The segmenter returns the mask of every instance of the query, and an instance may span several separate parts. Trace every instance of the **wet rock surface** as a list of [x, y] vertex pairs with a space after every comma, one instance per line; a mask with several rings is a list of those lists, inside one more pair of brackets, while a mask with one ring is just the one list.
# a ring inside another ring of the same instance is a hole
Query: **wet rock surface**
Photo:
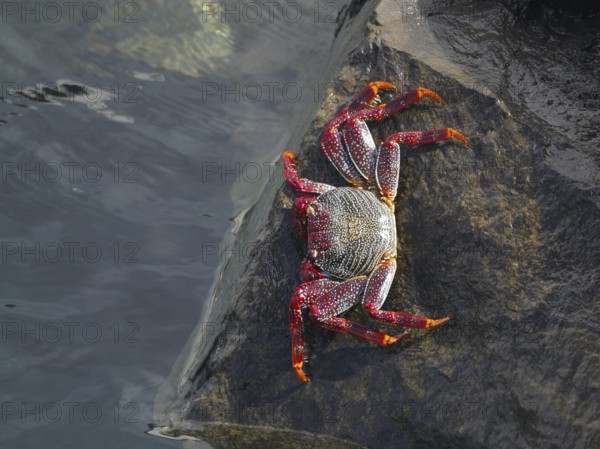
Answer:
[[[557, 157], [575, 145], [597, 163], [598, 154], [581, 135], [542, 124], [544, 116], [501, 98], [441, 73], [407, 53], [386, 29], [404, 23], [381, 15], [402, 2], [383, 2], [372, 16], [366, 32], [360, 27], [370, 14], [370, 4], [339, 32], [338, 42], [340, 58], [327, 75], [330, 82], [316, 111], [307, 111], [308, 124], [301, 124], [288, 149], [296, 153], [300, 176], [343, 187], [344, 182], [321, 153], [319, 142], [324, 125], [368, 82], [381, 79], [397, 83], [405, 91], [419, 86], [433, 89], [446, 100], [442, 107], [426, 100], [385, 121], [371, 126], [376, 142], [399, 130], [424, 130], [450, 126], [469, 136], [474, 148], [465, 149], [455, 141], [404, 149], [396, 209], [398, 233], [398, 272], [383, 308], [452, 319], [447, 325], [430, 331], [416, 331], [392, 347], [382, 347], [319, 328], [306, 317], [309, 385], [299, 382], [292, 368], [287, 313], [288, 300], [298, 283], [299, 265], [305, 251], [294, 230], [290, 208], [296, 195], [279, 174], [267, 187], [261, 201], [245, 215], [237, 232], [237, 252], [226, 262], [216, 286], [214, 299], [157, 403], [157, 422], [171, 427], [165, 433], [191, 435], [205, 440], [214, 447], [292, 447], [290, 441], [304, 441], [304, 447], [349, 448], [442, 447], [446, 448], [545, 447], [595, 448], [600, 444], [599, 409], [600, 347], [599, 258], [600, 192], [596, 170], [595, 184], [571, 167], [568, 175], [557, 168]], [[366, 324], [367, 315], [357, 306], [346, 317]], [[371, 322], [373, 328], [393, 330]], [[588, 112], [597, 120], [599, 111]]]

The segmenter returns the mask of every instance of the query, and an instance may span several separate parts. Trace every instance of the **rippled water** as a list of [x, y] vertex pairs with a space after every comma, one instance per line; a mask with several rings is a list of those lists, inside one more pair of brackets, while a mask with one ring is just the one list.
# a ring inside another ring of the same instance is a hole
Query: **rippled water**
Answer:
[[339, 6], [330, 2], [317, 9], [314, 2], [278, 3], [273, 11], [263, 10], [259, 19], [250, 2], [228, 5], [232, 14], [222, 15], [220, 3], [146, 0], [127, 3], [102, 1], [69, 8], [60, 3], [34, 2], [3, 4], [0, 47], [0, 146], [3, 154], [0, 222], [3, 356], [0, 369], [3, 385], [1, 442], [8, 447], [109, 447], [167, 447], [173, 443], [143, 434], [152, 422], [154, 397], [199, 318], [216, 270], [227, 251], [221, 244], [235, 216], [252, 205], [272, 173], [271, 163], [279, 154], [301, 112], [315, 99], [322, 69], [328, 56]]

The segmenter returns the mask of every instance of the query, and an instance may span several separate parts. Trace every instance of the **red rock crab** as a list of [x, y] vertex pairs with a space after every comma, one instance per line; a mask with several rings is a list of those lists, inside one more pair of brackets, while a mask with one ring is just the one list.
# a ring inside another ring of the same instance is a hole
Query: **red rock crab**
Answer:
[[395, 343], [409, 331], [394, 336], [379, 332], [338, 316], [360, 302], [372, 318], [384, 324], [418, 328], [431, 328], [447, 322], [449, 317], [434, 319], [402, 312], [381, 310], [391, 286], [396, 270], [396, 228], [394, 212], [394, 201], [397, 191], [400, 162], [400, 144], [423, 144], [456, 138], [469, 147], [468, 138], [450, 128], [425, 131], [406, 131], [392, 134], [377, 148], [365, 121], [385, 119], [425, 97], [443, 102], [437, 94], [428, 89], [417, 88], [385, 104], [373, 105], [379, 90], [398, 90], [392, 83], [380, 81], [368, 84], [349, 105], [338, 113], [325, 128], [321, 143], [324, 153], [345, 180], [353, 186], [339, 188], [298, 177], [293, 154], [287, 151], [283, 153], [284, 173], [287, 180], [302, 195], [295, 199], [293, 210], [294, 223], [308, 248], [308, 254], [301, 263], [300, 285], [292, 296], [289, 307], [289, 318], [292, 337], [292, 364], [299, 378], [306, 383], [308, 379], [303, 369], [304, 347], [302, 310], [308, 307], [311, 318], [322, 327], [385, 345]]

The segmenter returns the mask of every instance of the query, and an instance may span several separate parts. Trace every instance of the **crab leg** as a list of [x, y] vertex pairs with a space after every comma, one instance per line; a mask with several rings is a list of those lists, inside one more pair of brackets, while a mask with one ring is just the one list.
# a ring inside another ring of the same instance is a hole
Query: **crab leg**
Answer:
[[297, 191], [302, 193], [321, 194], [333, 189], [334, 187], [327, 184], [317, 182], [303, 178], [298, 178], [297, 168], [295, 164], [295, 158], [292, 152], [285, 151], [282, 156], [284, 168], [284, 174], [287, 180]]
[[426, 131], [406, 131], [393, 134], [386, 139], [386, 142], [392, 142], [414, 144], [412, 145], [431, 143], [455, 138], [461, 141], [466, 147], [470, 146], [468, 139], [461, 133], [451, 128], [443, 128], [439, 129]]
[[450, 128], [444, 128], [428, 131], [408, 131], [396, 133], [389, 136], [379, 149], [378, 159], [376, 165], [376, 177], [378, 188], [392, 203], [397, 193], [398, 179], [400, 167], [400, 149], [399, 144], [406, 144], [417, 145], [447, 140], [455, 138], [461, 141], [466, 147], [470, 146], [468, 139], [458, 131]]
[[396, 270], [396, 263], [395, 259], [390, 259], [382, 262], [376, 270], [369, 276], [362, 302], [363, 306], [372, 317], [379, 322], [390, 325], [397, 325], [416, 328], [429, 328], [438, 326], [448, 321], [449, 317], [435, 320], [422, 316], [415, 315], [402, 312], [380, 310], [389, 292]]
[[324, 278], [324, 276], [314, 264], [312, 259], [309, 255], [302, 260], [300, 268], [300, 282], [304, 283]]
[[292, 364], [298, 376], [303, 382], [307, 382], [308, 380], [302, 368], [304, 361], [304, 326], [302, 314], [302, 309], [307, 306], [306, 299], [297, 292], [291, 297], [288, 314], [290, 326], [290, 330], [292, 335]]
[[[400, 91], [394, 84], [388, 82], [382, 81], [376, 81], [368, 84], [355, 98], [352, 102], [347, 109], [350, 114], [363, 109], [369, 106], [373, 100], [377, 95], [379, 90], [391, 90]], [[333, 119], [337, 118], [337, 116]]]
[[376, 81], [368, 84], [355, 98], [349, 106], [341, 110], [328, 124], [325, 129], [327, 131], [337, 130], [337, 128], [347, 121], [350, 116], [355, 113], [369, 107], [374, 98], [375, 98], [380, 90], [393, 90], [398, 91], [399, 89], [392, 83], [381, 81]]
[[375, 168], [378, 151], [370, 131], [365, 120], [381, 120], [389, 117], [416, 102], [426, 97], [432, 98], [439, 103], [442, 103], [441, 97], [432, 91], [424, 88], [417, 88], [387, 103], [371, 108], [361, 110], [351, 115], [348, 119], [342, 131], [343, 141], [346, 145], [350, 158], [362, 177], [371, 183], [375, 183], [376, 170]]
[[392, 344], [408, 333], [410, 331], [404, 331], [401, 335], [395, 336], [391, 336], [387, 334], [372, 330], [367, 327], [344, 318], [336, 317], [330, 317], [317, 322], [320, 326], [333, 331], [341, 333], [348, 333], [357, 337], [360, 338], [384, 345]]
[[306, 382], [309, 381], [303, 370], [304, 356], [304, 325], [302, 315], [302, 310], [306, 305], [306, 299], [296, 292], [292, 297], [290, 302], [288, 316], [289, 314], [290, 329], [292, 336], [292, 364], [297, 374], [301, 381]]
[[346, 122], [352, 114], [356, 113], [370, 106], [371, 103], [380, 89], [397, 90], [396, 86], [387, 82], [379, 81], [370, 83], [361, 91], [349, 106], [343, 109], [329, 122], [325, 129], [321, 142], [322, 149], [328, 158], [345, 180], [355, 186], [363, 186], [363, 177], [357, 169], [345, 148], [338, 128]]
[[381, 104], [375, 107], [360, 110], [352, 114], [346, 121], [365, 120], [381, 120], [389, 117], [394, 114], [419, 101], [426, 97], [433, 98], [438, 104], [443, 104], [442, 98], [434, 92], [428, 89], [418, 87], [396, 98], [385, 104]]
[[339, 283], [324, 279], [303, 283], [297, 288], [290, 301], [288, 314], [292, 339], [292, 364], [298, 376], [304, 382], [309, 381], [302, 368], [304, 361], [304, 324], [302, 314], [302, 310], [310, 305], [310, 298], [318, 294], [322, 291], [333, 287]]
[[313, 203], [314, 199], [313, 197], [304, 197], [300, 196], [295, 199], [294, 204], [292, 208], [292, 214], [295, 226], [303, 242], [306, 244], [308, 243], [308, 235], [306, 226], [307, 220], [306, 209]]
[[321, 141], [321, 146], [325, 154], [332, 164], [347, 182], [356, 187], [364, 187], [363, 177], [352, 161], [348, 153], [345, 149], [342, 142], [341, 133], [336, 129], [332, 130], [326, 130]]
[[299, 378], [304, 382], [308, 380], [302, 368], [304, 360], [304, 346], [303, 331], [302, 308], [308, 306], [316, 323], [326, 329], [342, 333], [348, 333], [360, 338], [385, 345], [394, 343], [409, 332], [407, 331], [397, 336], [392, 336], [371, 330], [360, 324], [336, 316], [348, 310], [359, 302], [367, 281], [367, 277], [361, 276], [342, 282], [322, 279], [305, 283], [300, 286], [292, 297], [289, 310], [290, 326], [292, 334], [292, 362]]
[[342, 137], [346, 147], [343, 151], [347, 151], [352, 164], [357, 170], [361, 177], [373, 184], [375, 183], [375, 167], [377, 156], [377, 147], [370, 131], [365, 121], [358, 119], [352, 119], [347, 122], [342, 131]]

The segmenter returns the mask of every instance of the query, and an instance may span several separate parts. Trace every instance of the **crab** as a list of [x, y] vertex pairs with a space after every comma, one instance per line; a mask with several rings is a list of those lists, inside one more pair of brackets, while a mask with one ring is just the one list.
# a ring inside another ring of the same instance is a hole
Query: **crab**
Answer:
[[451, 127], [426, 131], [407, 131], [391, 134], [378, 148], [365, 121], [385, 119], [427, 96], [441, 104], [441, 97], [429, 89], [416, 88], [384, 104], [377, 104], [380, 90], [399, 91], [394, 84], [382, 81], [370, 82], [346, 108], [342, 109], [325, 127], [320, 146], [328, 159], [351, 187], [336, 187], [299, 177], [293, 153], [286, 150], [283, 154], [284, 175], [291, 186], [301, 195], [296, 198], [292, 210], [295, 225], [309, 252], [301, 263], [300, 284], [292, 295], [289, 306], [289, 320], [292, 337], [292, 364], [299, 379], [305, 383], [309, 380], [305, 372], [303, 309], [308, 308], [310, 316], [319, 326], [335, 332], [345, 333], [383, 345], [393, 344], [410, 331], [406, 330], [398, 335], [391, 335], [373, 330], [363, 325], [338, 316], [360, 303], [371, 318], [386, 325], [426, 329], [445, 324], [450, 318], [434, 319], [402, 312], [381, 310], [396, 273], [397, 240], [394, 210], [394, 202], [397, 192], [400, 163], [400, 144], [416, 145], [442, 141], [455, 138], [469, 148], [469, 140], [462, 134]]

